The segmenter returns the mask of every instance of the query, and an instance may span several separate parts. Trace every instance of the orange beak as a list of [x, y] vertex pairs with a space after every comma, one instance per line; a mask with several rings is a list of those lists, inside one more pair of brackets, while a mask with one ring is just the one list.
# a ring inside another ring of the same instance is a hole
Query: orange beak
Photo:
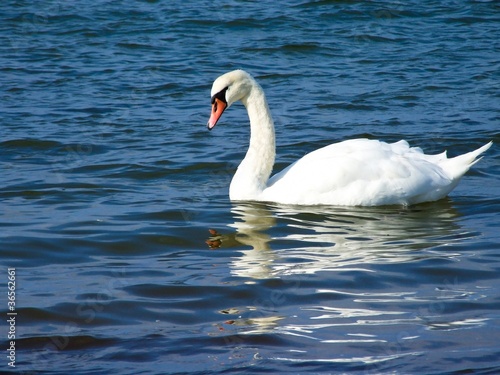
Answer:
[[212, 130], [215, 126], [222, 115], [224, 111], [227, 107], [227, 103], [226, 103], [221, 100], [217, 98], [215, 98], [213, 102], [212, 107], [211, 115], [207, 124], [207, 126], [208, 130]]

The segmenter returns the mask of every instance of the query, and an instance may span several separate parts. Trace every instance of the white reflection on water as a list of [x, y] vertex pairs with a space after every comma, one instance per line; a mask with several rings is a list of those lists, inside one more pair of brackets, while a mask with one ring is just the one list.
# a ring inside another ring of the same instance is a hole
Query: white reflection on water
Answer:
[[[449, 340], [442, 333], [482, 328], [490, 318], [471, 313], [469, 304], [464, 311], [460, 311], [462, 303], [473, 303], [485, 297], [484, 289], [447, 279], [457, 271], [453, 266], [463, 259], [460, 242], [481, 235], [465, 229], [460, 213], [447, 200], [408, 208], [397, 207], [363, 208], [305, 207], [273, 206], [247, 203], [234, 205], [232, 210], [234, 221], [230, 226], [235, 232], [218, 235], [222, 248], [237, 248], [231, 257], [230, 270], [232, 274], [260, 287], [259, 301], [268, 297], [269, 303], [257, 304], [251, 309], [233, 309], [231, 323], [241, 337], [268, 333], [277, 334], [290, 343], [290, 348], [267, 358], [271, 360], [310, 363], [352, 363], [377, 372], [385, 361], [408, 361], [429, 353], [428, 342]], [[275, 290], [266, 279], [282, 279]], [[336, 272], [329, 275], [320, 272]]]
[[320, 271], [353, 271], [374, 272], [369, 265], [394, 263], [413, 262], [432, 257], [456, 258], [459, 254], [447, 251], [446, 246], [453, 242], [475, 235], [462, 230], [456, 219], [461, 215], [446, 201], [408, 208], [398, 207], [366, 208], [269, 206], [249, 203], [234, 205], [232, 210], [235, 220], [230, 226], [237, 232], [225, 236], [224, 246], [249, 246], [249, 250], [243, 250], [234, 257], [231, 266], [232, 273], [237, 276], [261, 279], [277, 277], [293, 274], [313, 274]]
[[413, 353], [408, 353], [392, 355], [378, 356], [352, 357], [354, 358], [332, 358], [310, 359], [284, 358], [278, 357], [273, 359], [277, 360], [293, 362], [300, 363], [312, 363], [316, 362], [323, 363], [362, 363], [366, 365], [371, 365], [387, 361], [409, 356], [417, 356], [423, 354], [419, 352], [415, 352]]

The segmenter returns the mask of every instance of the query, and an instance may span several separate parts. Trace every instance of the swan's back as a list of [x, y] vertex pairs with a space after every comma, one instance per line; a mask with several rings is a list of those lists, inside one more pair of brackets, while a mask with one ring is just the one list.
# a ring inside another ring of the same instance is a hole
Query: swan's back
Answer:
[[452, 190], [474, 162], [479, 155], [491, 146], [491, 142], [476, 151], [450, 159], [446, 158], [446, 152], [436, 155], [425, 155], [420, 148], [411, 148], [405, 140], [390, 144], [374, 140], [362, 139], [354, 139], [330, 145], [310, 153], [270, 179], [267, 188], [262, 192], [261, 200], [293, 204], [362, 205], [366, 206], [400, 204], [406, 205], [427, 201], [433, 201], [443, 198]]

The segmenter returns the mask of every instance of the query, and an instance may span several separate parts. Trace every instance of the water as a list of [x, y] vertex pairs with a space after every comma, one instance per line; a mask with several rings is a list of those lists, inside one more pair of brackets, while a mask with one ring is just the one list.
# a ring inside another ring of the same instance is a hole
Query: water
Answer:
[[[278, 4], [242, 1], [134, 2], [4, 2], [0, 7], [1, 214], [2, 314], [7, 321], [7, 266], [16, 269], [16, 369], [8, 366], [8, 324], [1, 324], [2, 371], [56, 374], [357, 373], [438, 374], [471, 372], [489, 374], [500, 372], [499, 325], [500, 321], [499, 158], [499, 5], [493, 1], [458, 1], [378, 2], [289, 0]], [[366, 137], [392, 141], [404, 139], [432, 154], [447, 149], [452, 156], [477, 148], [492, 139], [496, 143], [446, 200], [407, 208], [292, 207], [260, 204], [231, 204], [228, 199], [228, 183], [247, 146], [248, 123], [243, 106], [234, 105], [210, 134], [205, 127], [210, 111], [210, 86], [215, 77], [233, 68], [245, 68], [264, 86], [275, 119], [278, 147], [277, 171], [312, 149], [349, 138]]]

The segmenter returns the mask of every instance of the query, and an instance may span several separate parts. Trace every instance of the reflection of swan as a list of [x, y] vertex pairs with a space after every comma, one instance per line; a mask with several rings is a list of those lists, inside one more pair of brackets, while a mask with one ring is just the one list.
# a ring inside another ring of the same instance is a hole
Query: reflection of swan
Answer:
[[244, 204], [233, 207], [232, 211], [237, 221], [230, 226], [236, 229], [236, 234], [235, 239], [241, 244], [252, 247], [252, 250], [244, 250], [240, 261], [238, 257], [234, 261], [245, 276], [249, 276], [253, 278], [267, 278], [272, 271], [272, 265], [276, 258], [272, 250], [271, 251], [268, 244], [272, 238], [265, 232], [274, 226], [276, 221], [272, 214], [264, 205], [258, 204]]
[[458, 183], [461, 178], [476, 161], [477, 157], [491, 146], [491, 142], [475, 151], [450, 159], [443, 153], [439, 155], [424, 155], [419, 148], [410, 148], [407, 142], [403, 141], [392, 144], [366, 139], [354, 139], [330, 145], [310, 153], [269, 179], [275, 159], [275, 138], [273, 121], [262, 89], [249, 74], [239, 69], [220, 76], [214, 83], [212, 89], [212, 113], [208, 123], [208, 129], [213, 128], [227, 107], [239, 100], [246, 106], [250, 120], [251, 131], [250, 144], [246, 156], [239, 166], [230, 186], [230, 200], [264, 201], [291, 204], [327, 204], [331, 205], [366, 206], [401, 204], [405, 205], [438, 200], [446, 196]]
[[430, 249], [449, 244], [455, 238], [462, 239], [468, 235], [454, 222], [458, 214], [446, 200], [441, 202], [417, 206], [411, 209], [395, 208], [346, 208], [342, 209], [314, 211], [314, 207], [284, 206], [272, 207], [257, 203], [243, 203], [233, 206], [235, 222], [230, 226], [236, 229], [234, 245], [239, 246], [243, 245], [252, 247], [234, 257], [231, 266], [233, 275], [260, 279], [292, 274], [306, 274], [321, 271], [346, 271], [351, 270], [370, 271], [370, 264], [411, 262], [427, 257], [451, 257], [456, 256], [444, 250], [438, 252]]

